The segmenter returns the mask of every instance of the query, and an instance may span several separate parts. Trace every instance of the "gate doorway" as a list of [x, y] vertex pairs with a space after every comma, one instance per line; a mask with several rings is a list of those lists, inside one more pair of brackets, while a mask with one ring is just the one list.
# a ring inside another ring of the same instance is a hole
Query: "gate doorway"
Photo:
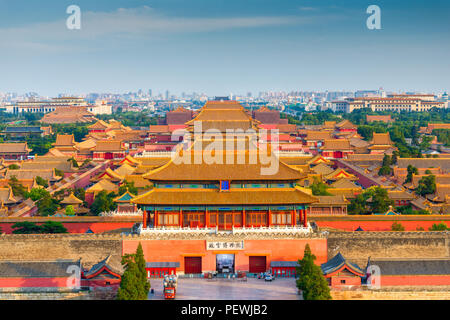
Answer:
[[216, 257], [216, 271], [219, 273], [234, 273], [235, 271], [235, 255], [233, 254], [217, 254]]
[[266, 257], [264, 256], [250, 256], [249, 259], [249, 272], [252, 273], [257, 273], [266, 272]]
[[186, 257], [184, 258], [185, 262], [185, 274], [198, 274], [202, 273], [202, 258], [200, 257]]

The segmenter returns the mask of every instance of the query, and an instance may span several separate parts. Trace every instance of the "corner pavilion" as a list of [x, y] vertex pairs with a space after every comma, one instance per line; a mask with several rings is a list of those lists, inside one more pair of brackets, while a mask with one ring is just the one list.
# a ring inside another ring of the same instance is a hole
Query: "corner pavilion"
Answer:
[[[211, 141], [229, 142], [230, 138], [208, 133], [196, 138], [187, 148], [177, 147], [177, 155], [185, 160], [176, 157], [164, 165], [143, 175], [154, 187], [149, 191], [128, 201], [138, 206], [143, 212], [143, 220], [139, 230], [139, 239], [131, 238], [124, 240], [123, 253], [133, 253], [138, 244], [142, 244], [146, 261], [153, 266], [175, 265], [171, 272], [190, 274], [228, 270], [232, 272], [243, 271], [252, 273], [265, 272], [270, 266], [271, 261], [296, 261], [302, 257], [305, 246], [309, 244], [319, 263], [327, 262], [326, 238], [312, 237], [306, 214], [308, 205], [319, 201], [308, 189], [301, 188], [296, 183], [306, 176], [303, 172], [280, 161], [272, 151], [268, 142], [253, 145], [254, 141], [241, 132], [252, 128], [258, 136], [259, 122], [254, 120], [239, 103], [232, 101], [209, 101], [192, 121], [187, 122], [187, 132], [193, 132], [195, 121], [201, 121], [203, 133], [208, 128], [224, 134], [229, 129], [242, 129], [233, 142], [245, 141], [233, 150], [211, 149], [208, 145]], [[148, 268], [148, 277], [157, 277], [167, 273], [168, 268]], [[196, 157], [212, 156], [216, 161], [195, 161]]]

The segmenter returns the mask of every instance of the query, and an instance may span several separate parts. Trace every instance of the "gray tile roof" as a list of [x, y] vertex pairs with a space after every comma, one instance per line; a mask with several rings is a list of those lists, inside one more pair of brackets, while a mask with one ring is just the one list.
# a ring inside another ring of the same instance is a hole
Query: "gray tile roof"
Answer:
[[176, 268], [180, 267], [180, 263], [178, 262], [147, 262], [146, 264], [146, 268]]
[[124, 271], [122, 266], [116, 266], [111, 264], [111, 255], [108, 255], [105, 259], [94, 265], [93, 265], [89, 271], [85, 273], [85, 276], [88, 277], [92, 276], [104, 267], [104, 266], [109, 270], [115, 273], [119, 274], [123, 274]]
[[5, 129], [5, 133], [28, 133], [26, 132], [33, 133], [41, 133], [44, 131], [39, 127], [31, 127], [25, 126], [23, 127], [6, 127]]
[[81, 268], [81, 264], [79, 260], [56, 260], [54, 261], [0, 261], [0, 277], [7, 278], [13, 278], [17, 277], [24, 278], [41, 278], [64, 277], [70, 277], [74, 272], [67, 272], [69, 266], [77, 266]]
[[385, 259], [369, 259], [368, 265], [376, 265], [380, 267], [381, 275], [450, 275], [450, 259], [393, 259], [389, 260]]
[[345, 265], [350, 271], [355, 273], [364, 274], [363, 270], [357, 265], [352, 263], [351, 263], [344, 258], [340, 252], [337, 255], [325, 263], [321, 265], [322, 272], [326, 275], [334, 272], [338, 270], [343, 266]]
[[298, 261], [271, 261], [270, 266], [273, 267], [297, 267], [299, 266]]

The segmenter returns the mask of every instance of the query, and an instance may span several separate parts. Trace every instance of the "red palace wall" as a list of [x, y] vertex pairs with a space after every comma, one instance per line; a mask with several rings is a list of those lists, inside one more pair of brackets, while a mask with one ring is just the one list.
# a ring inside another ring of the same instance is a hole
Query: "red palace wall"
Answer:
[[[355, 286], [360, 287], [361, 285], [361, 278], [356, 276], [334, 276], [332, 277], [331, 278], [331, 287], [334, 288], [344, 288], [350, 286]], [[340, 282], [345, 280], [345, 283]]]
[[[72, 284], [70, 278], [64, 277], [66, 278], [0, 278], [0, 288], [7, 288], [30, 287], [37, 287], [41, 288], [43, 287], [56, 288], [54, 287], [62, 288], [67, 287]], [[69, 279], [69, 284], [67, 283]]]
[[327, 261], [327, 239], [317, 238], [315, 239], [294, 239], [260, 240], [244, 240], [244, 250], [231, 250], [227, 251], [219, 250], [206, 250], [206, 240], [123, 240], [123, 254], [135, 252], [140, 241], [142, 245], [146, 262], [179, 262], [181, 267], [177, 269], [177, 273], [184, 272], [184, 257], [202, 257], [202, 272], [216, 271], [216, 254], [225, 253], [235, 254], [235, 271], [249, 271], [249, 256], [266, 256], [266, 266], [269, 270], [271, 261], [296, 261], [302, 258], [305, 246], [309, 243], [312, 253], [317, 256], [316, 264], [321, 264]]
[[319, 227], [327, 227], [340, 230], [347, 231], [355, 231], [359, 226], [365, 231], [391, 231], [392, 224], [395, 222], [399, 223], [405, 227], [405, 231], [417, 231], [417, 228], [422, 228], [426, 231], [431, 228], [433, 224], [438, 224], [441, 222], [443, 222], [450, 226], [450, 217], [445, 217], [441, 220], [400, 220], [372, 221], [357, 220], [347, 221], [342, 220], [340, 221], [328, 221], [316, 220], [315, 217], [310, 217], [310, 221], [314, 220]]
[[[99, 233], [112, 230], [123, 228], [131, 228], [135, 222], [63, 222], [63, 224], [69, 233], [86, 233], [87, 230], [90, 229], [95, 233]], [[0, 227], [3, 233], [12, 234], [12, 225], [15, 223], [10, 223], [0, 222]], [[42, 223], [41, 221], [36, 224], [41, 225]]]
[[386, 286], [438, 286], [443, 285], [450, 286], [450, 275], [427, 275], [405, 276], [385, 276], [381, 275], [380, 283], [381, 287]]

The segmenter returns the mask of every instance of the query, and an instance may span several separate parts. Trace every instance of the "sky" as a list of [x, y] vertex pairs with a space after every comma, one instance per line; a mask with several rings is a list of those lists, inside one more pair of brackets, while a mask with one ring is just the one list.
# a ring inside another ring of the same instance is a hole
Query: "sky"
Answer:
[[[108, 92], [119, 93], [152, 89], [153, 93], [169, 91], [176, 94], [194, 92], [217, 96], [240, 93], [267, 91], [351, 90], [384, 88], [389, 91], [443, 92], [450, 88], [450, 1], [446, 0], [292, 0], [53, 0], [0, 0], [0, 92], [37, 92], [42, 95], [53, 96], [59, 93], [81, 94], [92, 92]], [[66, 27], [67, 9], [72, 4], [81, 8], [81, 30], [71, 30]], [[378, 5], [381, 10], [381, 30], [368, 30], [366, 21], [370, 15], [366, 11], [370, 5]]]

